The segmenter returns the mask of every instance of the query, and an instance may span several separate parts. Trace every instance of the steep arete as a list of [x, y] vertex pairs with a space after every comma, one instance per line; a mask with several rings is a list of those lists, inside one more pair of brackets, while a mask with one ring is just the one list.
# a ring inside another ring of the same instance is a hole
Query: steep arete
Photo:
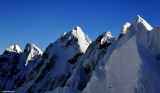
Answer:
[[158, 41], [160, 40], [159, 35], [160, 37], [160, 32], [158, 28], [154, 28], [152, 31], [152, 27], [143, 19], [139, 16], [137, 16], [135, 22], [131, 24], [129, 28], [127, 30], [125, 35], [116, 43], [115, 44], [113, 48], [112, 46], [107, 50], [111, 52], [106, 53], [102, 61], [106, 64], [104, 65], [100, 65], [98, 69], [96, 69], [87, 85], [87, 87], [82, 91], [85, 93], [107, 93], [105, 92], [112, 93], [159, 93], [160, 91], [159, 86], [160, 88], [160, 72], [159, 65], [160, 67], [159, 61], [159, 57], [156, 56], [160, 50]]
[[[84, 34], [84, 33], [78, 25], [76, 28], [69, 32], [65, 33], [57, 40], [55, 42], [50, 44], [46, 49], [42, 56], [42, 60], [31, 70], [29, 74], [30, 74], [36, 71], [39, 74], [35, 74], [34, 79], [30, 79], [31, 83], [29, 87], [23, 87], [18, 90], [19, 92], [22, 88], [23, 89], [27, 91], [38, 92], [43, 92], [48, 90], [52, 90], [54, 89], [61, 84], [62, 81], [70, 74], [75, 63], [75, 61], [71, 59], [73, 59], [76, 55], [77, 57], [77, 58], [83, 54], [86, 50], [91, 42], [87, 35]], [[30, 77], [29, 75], [28, 79]], [[32, 75], [31, 77], [33, 77]]]
[[132, 24], [134, 24], [134, 28], [137, 30], [142, 29], [140, 30], [144, 30], [144, 28], [149, 31], [153, 29], [145, 20], [138, 15], [137, 16], [135, 22]]

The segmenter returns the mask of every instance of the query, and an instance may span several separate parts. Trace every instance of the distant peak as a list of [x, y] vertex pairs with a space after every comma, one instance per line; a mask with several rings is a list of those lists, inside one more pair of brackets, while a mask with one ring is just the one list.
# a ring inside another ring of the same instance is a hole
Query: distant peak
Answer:
[[109, 31], [107, 32], [106, 33], [107, 36], [112, 36], [110, 31]]
[[7, 51], [11, 52], [15, 52], [19, 53], [22, 52], [20, 48], [17, 44], [15, 44], [6, 49]]
[[76, 32], [83, 32], [81, 28], [79, 27], [81, 26], [77, 26], [71, 31]]
[[106, 31], [108, 32], [105, 32], [100, 35], [99, 36], [96, 40], [96, 41], [101, 43], [102, 44], [107, 41], [107, 42], [111, 42], [112, 41], [114, 37], [112, 36], [110, 31]]
[[81, 28], [79, 27], [81, 26], [77, 26], [70, 32], [74, 35], [79, 35], [77, 36], [81, 35], [85, 35]]
[[29, 43], [27, 43], [25, 48], [24, 51], [25, 52], [31, 52], [32, 50], [32, 49], [36, 51], [40, 54], [42, 54], [42, 52], [36, 45]]
[[107, 37], [110, 38], [114, 36], [112, 36], [110, 31], [106, 31], [108, 32], [104, 32], [102, 35], [103, 37]]

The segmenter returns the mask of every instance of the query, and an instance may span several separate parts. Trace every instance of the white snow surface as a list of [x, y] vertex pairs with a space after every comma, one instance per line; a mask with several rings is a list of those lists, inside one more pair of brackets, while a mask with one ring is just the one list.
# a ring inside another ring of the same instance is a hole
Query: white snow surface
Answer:
[[131, 24], [127, 22], [126, 22], [124, 26], [122, 27], [121, 34], [126, 34], [127, 30], [130, 26]]
[[6, 49], [7, 51], [11, 52], [15, 52], [19, 53], [22, 52], [20, 48], [17, 44], [15, 44]]
[[102, 35], [103, 38], [102, 38], [100, 43], [102, 44], [107, 41], [108, 42], [112, 42], [116, 39], [111, 35], [111, 32], [109, 30], [108, 32], [104, 32]]
[[[30, 60], [33, 60], [35, 56], [40, 55], [42, 55], [42, 51], [36, 46], [34, 44], [28, 43], [27, 43], [25, 48], [24, 51], [27, 52], [28, 55], [25, 63], [25, 66], [27, 66]], [[28, 52], [29, 52], [29, 53], [28, 54]], [[22, 60], [23, 60], [23, 59], [22, 58]]]
[[141, 24], [149, 31], [153, 29], [143, 18], [138, 15], [137, 16], [135, 22], [136, 23], [140, 23]]
[[105, 64], [98, 67], [95, 71], [86, 87], [83, 91], [83, 93], [159, 93], [160, 91], [159, 86], [160, 88], [160, 71], [159, 67], [160, 65], [157, 59], [157, 56], [159, 59], [160, 48], [157, 46], [160, 46], [160, 43], [157, 42], [160, 40], [160, 38], [158, 38], [160, 34], [159, 28], [157, 27], [152, 30], [152, 27], [143, 19], [139, 16], [137, 16], [136, 20], [128, 29], [127, 33], [113, 46], [109, 47], [108, 51], [104, 57], [103, 60]]

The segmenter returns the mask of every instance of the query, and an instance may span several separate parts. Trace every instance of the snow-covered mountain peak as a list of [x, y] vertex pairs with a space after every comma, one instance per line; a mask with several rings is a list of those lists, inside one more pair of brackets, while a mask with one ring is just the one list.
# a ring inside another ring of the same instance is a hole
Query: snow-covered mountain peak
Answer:
[[25, 63], [25, 66], [27, 66], [30, 60], [35, 59], [33, 58], [39, 56], [37, 55], [42, 55], [42, 51], [36, 46], [34, 44], [28, 43], [27, 42], [25, 49], [24, 48], [24, 53], [28, 55]]
[[136, 21], [139, 22], [144, 19], [139, 16], [141, 15], [137, 15], [136, 17]]
[[150, 30], [154, 29], [146, 22], [148, 21], [146, 21], [141, 17], [138, 15], [137, 16], [134, 23], [135, 28], [140, 28], [138, 25], [140, 24], [144, 26], [146, 30], [150, 31]]
[[67, 47], [75, 44], [79, 44], [77, 45], [80, 46], [80, 50], [82, 50], [82, 52], [86, 52], [85, 51], [91, 42], [90, 37], [89, 39], [87, 35], [85, 35], [85, 34], [79, 26], [77, 26], [77, 27], [69, 32], [65, 32], [57, 42], [58, 44], [58, 41], [61, 45], [62, 43], [62, 46], [66, 46]]
[[112, 36], [110, 31], [106, 32], [104, 34], [105, 37], [112, 38], [114, 36]]
[[107, 32], [105, 32], [100, 35], [99, 36], [96, 40], [96, 41], [101, 43], [102, 44], [106, 42], [107, 41], [108, 42], [112, 42], [114, 38], [111, 34], [111, 32], [109, 31]]
[[42, 55], [42, 51], [35, 45], [30, 43], [27, 43], [25, 48], [24, 51], [25, 52], [36, 52], [36, 54], [41, 55]]
[[131, 24], [127, 22], [123, 25], [121, 32], [121, 34], [126, 34], [127, 30], [130, 26]]
[[81, 27], [80, 26], [76, 26], [75, 29], [76, 30], [81, 30], [82, 31]]
[[6, 49], [6, 51], [13, 52], [17, 52], [18, 53], [22, 52], [20, 48], [17, 44], [15, 44]]
[[81, 37], [85, 36], [85, 34], [79, 26], [75, 27], [71, 32], [71, 34], [73, 34], [75, 36]]

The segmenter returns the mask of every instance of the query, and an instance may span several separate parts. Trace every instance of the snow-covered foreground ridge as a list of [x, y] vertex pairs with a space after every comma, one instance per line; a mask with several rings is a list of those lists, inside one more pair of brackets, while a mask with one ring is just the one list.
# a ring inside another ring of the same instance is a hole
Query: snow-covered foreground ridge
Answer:
[[23, 52], [18, 45], [13, 45], [5, 50], [3, 54], [0, 57], [0, 91], [14, 91], [17, 93], [45, 93], [43, 92], [50, 93], [160, 93], [160, 31], [160, 27], [156, 27], [152, 28], [144, 19], [139, 16], [137, 16], [134, 22], [130, 24], [127, 22], [122, 28], [118, 38], [113, 37], [110, 32], [105, 32], [98, 36], [96, 40], [92, 42], [89, 38], [82, 30], [79, 26], [69, 32], [66, 32], [52, 44], [51, 42], [43, 53], [38, 47], [33, 44], [28, 43], [25, 48]]

